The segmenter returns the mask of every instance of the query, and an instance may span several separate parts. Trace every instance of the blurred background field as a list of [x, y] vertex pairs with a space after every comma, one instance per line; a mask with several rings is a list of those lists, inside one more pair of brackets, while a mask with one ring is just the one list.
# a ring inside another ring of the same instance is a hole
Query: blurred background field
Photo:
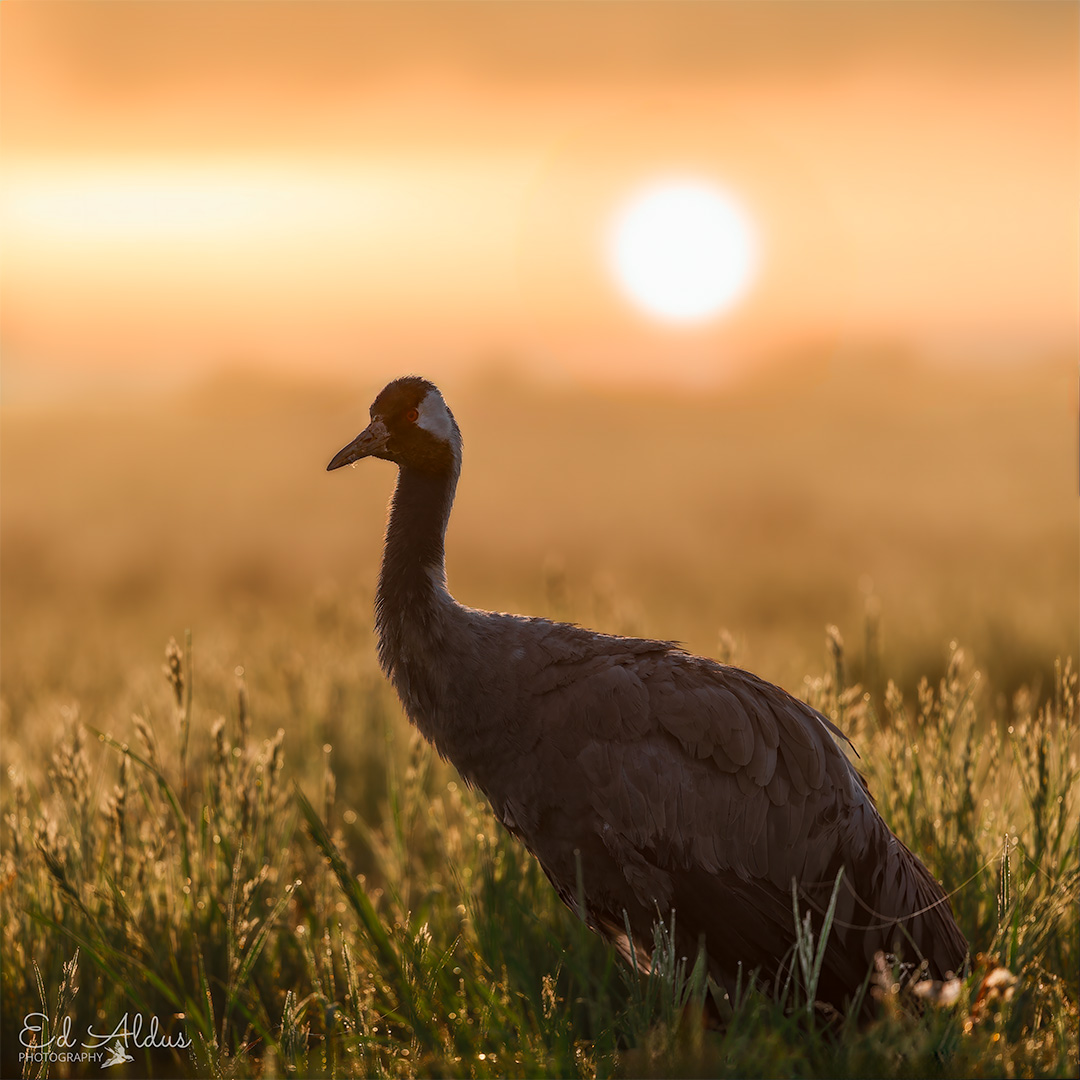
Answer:
[[[979, 371], [935, 369], [901, 356], [789, 365], [710, 393], [632, 389], [611, 393], [525, 384], [511, 379], [449, 379], [446, 392], [466, 435], [466, 464], [449, 539], [449, 576], [455, 595], [474, 606], [548, 614], [609, 630], [680, 639], [695, 651], [717, 655], [723, 630], [733, 637], [740, 661], [797, 691], [803, 675], [822, 662], [822, 629], [836, 622], [856, 663], [882, 664], [902, 683], [943, 669], [949, 640], [964, 642], [1007, 696], [1022, 682], [1047, 677], [1055, 656], [1077, 654], [1077, 544], [1074, 375], [1067, 363]], [[327, 647], [342, 649], [362, 668], [372, 668], [371, 603], [393, 470], [376, 462], [338, 476], [324, 473], [326, 460], [359, 430], [378, 384], [307, 383], [236, 371], [180, 392], [84, 407], [12, 407], [5, 411], [2, 438], [3, 682], [9, 732], [22, 734], [27, 716], [66, 696], [94, 701], [124, 688], [131, 669], [152, 664], [163, 640], [189, 626], [206, 654], [246, 666], [253, 684], [279, 689], [283, 666], [314, 667]]]

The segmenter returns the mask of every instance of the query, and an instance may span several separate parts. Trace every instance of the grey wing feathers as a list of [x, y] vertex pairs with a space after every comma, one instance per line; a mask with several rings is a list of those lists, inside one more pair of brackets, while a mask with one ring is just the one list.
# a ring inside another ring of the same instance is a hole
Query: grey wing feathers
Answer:
[[[712, 663], [664, 645], [650, 653], [644, 647], [630, 656], [615, 651], [568, 665], [576, 669], [566, 701], [559, 695], [560, 676], [551, 675], [549, 710], [579, 725], [576, 760], [599, 836], [641, 912], [681, 906], [684, 917], [698, 911], [697, 932], [748, 943], [746, 957], [769, 963], [785, 953], [792, 940], [791, 883], [797, 880], [802, 901], [821, 916], [841, 865], [847, 870], [847, 887], [840, 896], [825, 977], [858, 985], [861, 964], [885, 943], [899, 918], [941, 900], [936, 884], [881, 821], [864, 782], [833, 737], [847, 740], [825, 717], [778, 688], [740, 670]], [[950, 954], [956, 970], [964, 953], [958, 931]], [[933, 928], [927, 924], [926, 933], [913, 935], [917, 947], [932, 945]], [[608, 911], [605, 922], [619, 928], [619, 911]]]
[[[597, 636], [589, 635], [590, 650], [583, 657], [565, 633], [551, 633], [543, 663], [530, 679], [534, 705], [551, 727], [576, 726], [577, 759], [605, 844], [622, 855], [631, 849], [664, 865], [731, 871], [741, 876], [766, 878], [778, 888], [787, 889], [793, 876], [826, 871], [834, 846], [828, 838], [842, 825], [842, 808], [869, 800], [860, 778], [831, 737], [829, 721], [786, 693], [744, 672], [690, 656], [666, 642], [611, 638], [608, 649], [596, 650]], [[816, 859], [806, 843], [814, 822], [826, 832]]]
[[574, 860], [579, 856], [592, 881], [586, 883], [590, 922], [618, 939], [626, 910], [637, 935], [651, 941], [651, 920], [658, 909], [679, 911], [690, 950], [706, 934], [713, 972], [720, 977], [738, 961], [774, 968], [793, 943], [792, 882], [797, 882], [800, 900], [820, 920], [841, 866], [846, 872], [823, 978], [857, 986], [876, 950], [910, 940], [927, 956], [941, 938], [949, 939], [936, 970], [959, 969], [966, 948], [946, 908], [920, 921], [907, 916], [943, 901], [938, 887], [879, 817], [864, 781], [838, 744], [847, 738], [826, 718], [784, 691], [748, 673], [687, 654], [669, 642], [606, 637], [561, 624], [516, 619], [501, 624], [502, 641], [510, 640], [526, 694], [504, 718], [505, 731], [520, 730], [514, 788], [523, 802], [545, 808], [525, 820], [506, 797], [514, 792], [484, 785], [501, 816], [511, 818], [568, 904], [576, 906]]

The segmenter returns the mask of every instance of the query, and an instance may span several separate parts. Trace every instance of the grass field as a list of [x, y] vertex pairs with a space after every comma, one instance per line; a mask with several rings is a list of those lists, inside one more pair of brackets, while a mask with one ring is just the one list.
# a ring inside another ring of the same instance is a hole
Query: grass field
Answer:
[[[802, 365], [715, 394], [613, 397], [495, 382], [444, 387], [466, 435], [466, 465], [448, 545], [451, 589], [472, 605], [547, 614], [604, 629], [682, 639], [692, 650], [733, 659], [811, 700], [851, 734], [885, 818], [951, 891], [959, 923], [981, 958], [954, 1005], [914, 1010], [884, 988], [881, 1019], [868, 1029], [828, 1030], [802, 1002], [746, 993], [722, 1032], [702, 1029], [700, 1002], [709, 990], [657, 941], [660, 976], [639, 980], [561, 906], [537, 866], [409, 728], [375, 665], [370, 610], [392, 470], [380, 462], [328, 477], [325, 461], [359, 430], [376, 387], [282, 385], [238, 375], [171, 398], [6, 408], [2, 434], [3, 908], [0, 1029], [3, 1076], [99, 1075], [101, 1062], [19, 1062], [28, 1013], [48, 1017], [37, 1039], [106, 1031], [139, 1014], [191, 1046], [139, 1050], [111, 1075], [256, 1076], [484, 1075], [983, 1076], [1076, 1075], [1080, 955], [1080, 771], [1076, 703], [1078, 555], [1075, 376], [1068, 365], [951, 373], [896, 359], [872, 364]], [[985, 984], [995, 963], [1012, 973], [1007, 987]]]

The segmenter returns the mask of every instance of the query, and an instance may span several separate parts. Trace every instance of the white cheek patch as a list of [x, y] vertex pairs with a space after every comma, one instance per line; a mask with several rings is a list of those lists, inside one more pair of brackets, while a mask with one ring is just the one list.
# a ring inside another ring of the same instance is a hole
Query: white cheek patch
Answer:
[[428, 391], [418, 408], [418, 414], [417, 425], [442, 441], [452, 443], [453, 424], [450, 413], [440, 393], [436, 388]]

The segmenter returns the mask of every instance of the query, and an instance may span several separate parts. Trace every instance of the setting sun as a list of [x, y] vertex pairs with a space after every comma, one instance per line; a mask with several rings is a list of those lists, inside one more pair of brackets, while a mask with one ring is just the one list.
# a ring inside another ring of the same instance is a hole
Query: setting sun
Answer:
[[657, 182], [633, 194], [617, 211], [610, 231], [608, 256], [618, 284], [630, 300], [649, 315], [675, 323], [699, 323], [727, 312], [745, 295], [755, 276], [758, 260], [758, 242], [748, 214], [731, 195], [716, 186], [699, 181], [678, 179]]

